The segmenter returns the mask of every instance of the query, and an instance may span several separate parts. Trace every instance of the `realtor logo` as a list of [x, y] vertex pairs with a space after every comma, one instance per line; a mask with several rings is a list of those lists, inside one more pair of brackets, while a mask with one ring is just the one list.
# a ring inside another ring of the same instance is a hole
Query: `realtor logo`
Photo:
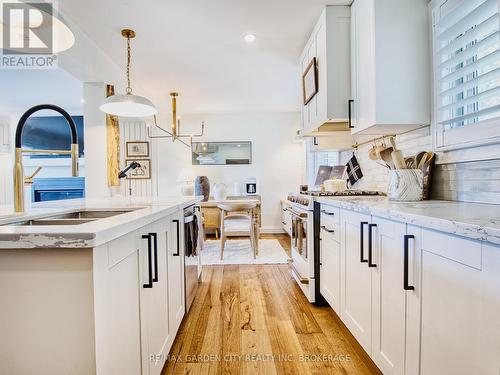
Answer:
[[58, 20], [54, 17], [55, 11], [53, 2], [44, 2], [33, 0], [29, 2], [21, 2], [14, 0], [0, 0], [1, 8], [1, 32], [0, 69], [52, 69], [57, 67], [57, 57], [54, 53], [55, 28], [55, 24]]
[[11, 2], [4, 2], [2, 5], [3, 15], [2, 19], [3, 33], [3, 55], [16, 54], [36, 54], [40, 55], [53, 53], [53, 29], [52, 25], [53, 15], [53, 7], [51, 3], [43, 3], [31, 2], [27, 3]]

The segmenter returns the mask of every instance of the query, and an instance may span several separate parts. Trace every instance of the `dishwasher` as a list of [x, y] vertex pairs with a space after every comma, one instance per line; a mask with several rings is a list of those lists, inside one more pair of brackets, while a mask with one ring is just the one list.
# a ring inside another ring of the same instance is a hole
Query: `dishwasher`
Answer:
[[[201, 218], [199, 206], [192, 205], [184, 209], [184, 237], [185, 259], [184, 263], [185, 269], [185, 288], [186, 314], [189, 310], [195, 297], [201, 277], [202, 270], [200, 253], [201, 249], [201, 245], [200, 241], [203, 241], [203, 236], [199, 235], [201, 228]], [[195, 236], [196, 240], [193, 240], [193, 235], [194, 227], [197, 227]]]

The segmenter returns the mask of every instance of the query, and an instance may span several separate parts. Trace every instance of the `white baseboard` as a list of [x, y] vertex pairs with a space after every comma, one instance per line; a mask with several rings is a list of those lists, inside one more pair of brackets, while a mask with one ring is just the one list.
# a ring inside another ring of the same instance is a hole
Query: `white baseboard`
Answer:
[[266, 227], [261, 227], [260, 231], [261, 233], [270, 234], [281, 234], [286, 233], [282, 227], [268, 226], [264, 226]]

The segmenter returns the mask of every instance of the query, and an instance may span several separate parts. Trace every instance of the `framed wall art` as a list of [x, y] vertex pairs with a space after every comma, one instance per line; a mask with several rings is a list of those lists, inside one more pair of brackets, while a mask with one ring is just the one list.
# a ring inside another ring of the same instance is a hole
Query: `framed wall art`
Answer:
[[125, 159], [125, 165], [128, 165], [134, 161], [140, 164], [140, 167], [137, 168], [130, 171], [127, 176], [127, 179], [136, 180], [147, 179], [151, 179], [151, 160], [149, 159]]
[[128, 141], [130, 142], [126, 142], [126, 156], [131, 158], [138, 157], [142, 157], [146, 158], [149, 157], [149, 142], [145, 141]]
[[302, 78], [303, 96], [304, 105], [307, 105], [318, 92], [318, 74], [317, 61], [315, 56], [311, 61], [303, 74]]

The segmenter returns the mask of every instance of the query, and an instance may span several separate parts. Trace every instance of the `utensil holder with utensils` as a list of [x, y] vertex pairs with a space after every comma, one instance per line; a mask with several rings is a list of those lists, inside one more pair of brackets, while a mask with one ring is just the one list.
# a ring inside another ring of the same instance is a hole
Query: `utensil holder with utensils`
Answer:
[[[390, 200], [399, 201], [416, 201], [430, 199], [430, 193], [432, 174], [432, 170], [435, 158], [435, 154], [431, 152], [422, 151], [413, 156], [404, 157], [402, 151], [397, 147], [395, 136], [388, 136], [386, 137], [379, 137], [363, 143], [374, 142], [368, 152], [369, 159], [376, 162], [379, 160], [383, 161], [383, 165], [389, 169], [389, 177], [388, 196]], [[378, 146], [375, 142], [380, 139], [384, 140]], [[387, 137], [390, 144], [386, 146], [385, 140]]]
[[422, 170], [418, 169], [394, 169], [389, 171], [389, 184], [387, 194], [389, 200], [398, 201], [419, 201], [423, 200], [424, 188], [424, 178]]

